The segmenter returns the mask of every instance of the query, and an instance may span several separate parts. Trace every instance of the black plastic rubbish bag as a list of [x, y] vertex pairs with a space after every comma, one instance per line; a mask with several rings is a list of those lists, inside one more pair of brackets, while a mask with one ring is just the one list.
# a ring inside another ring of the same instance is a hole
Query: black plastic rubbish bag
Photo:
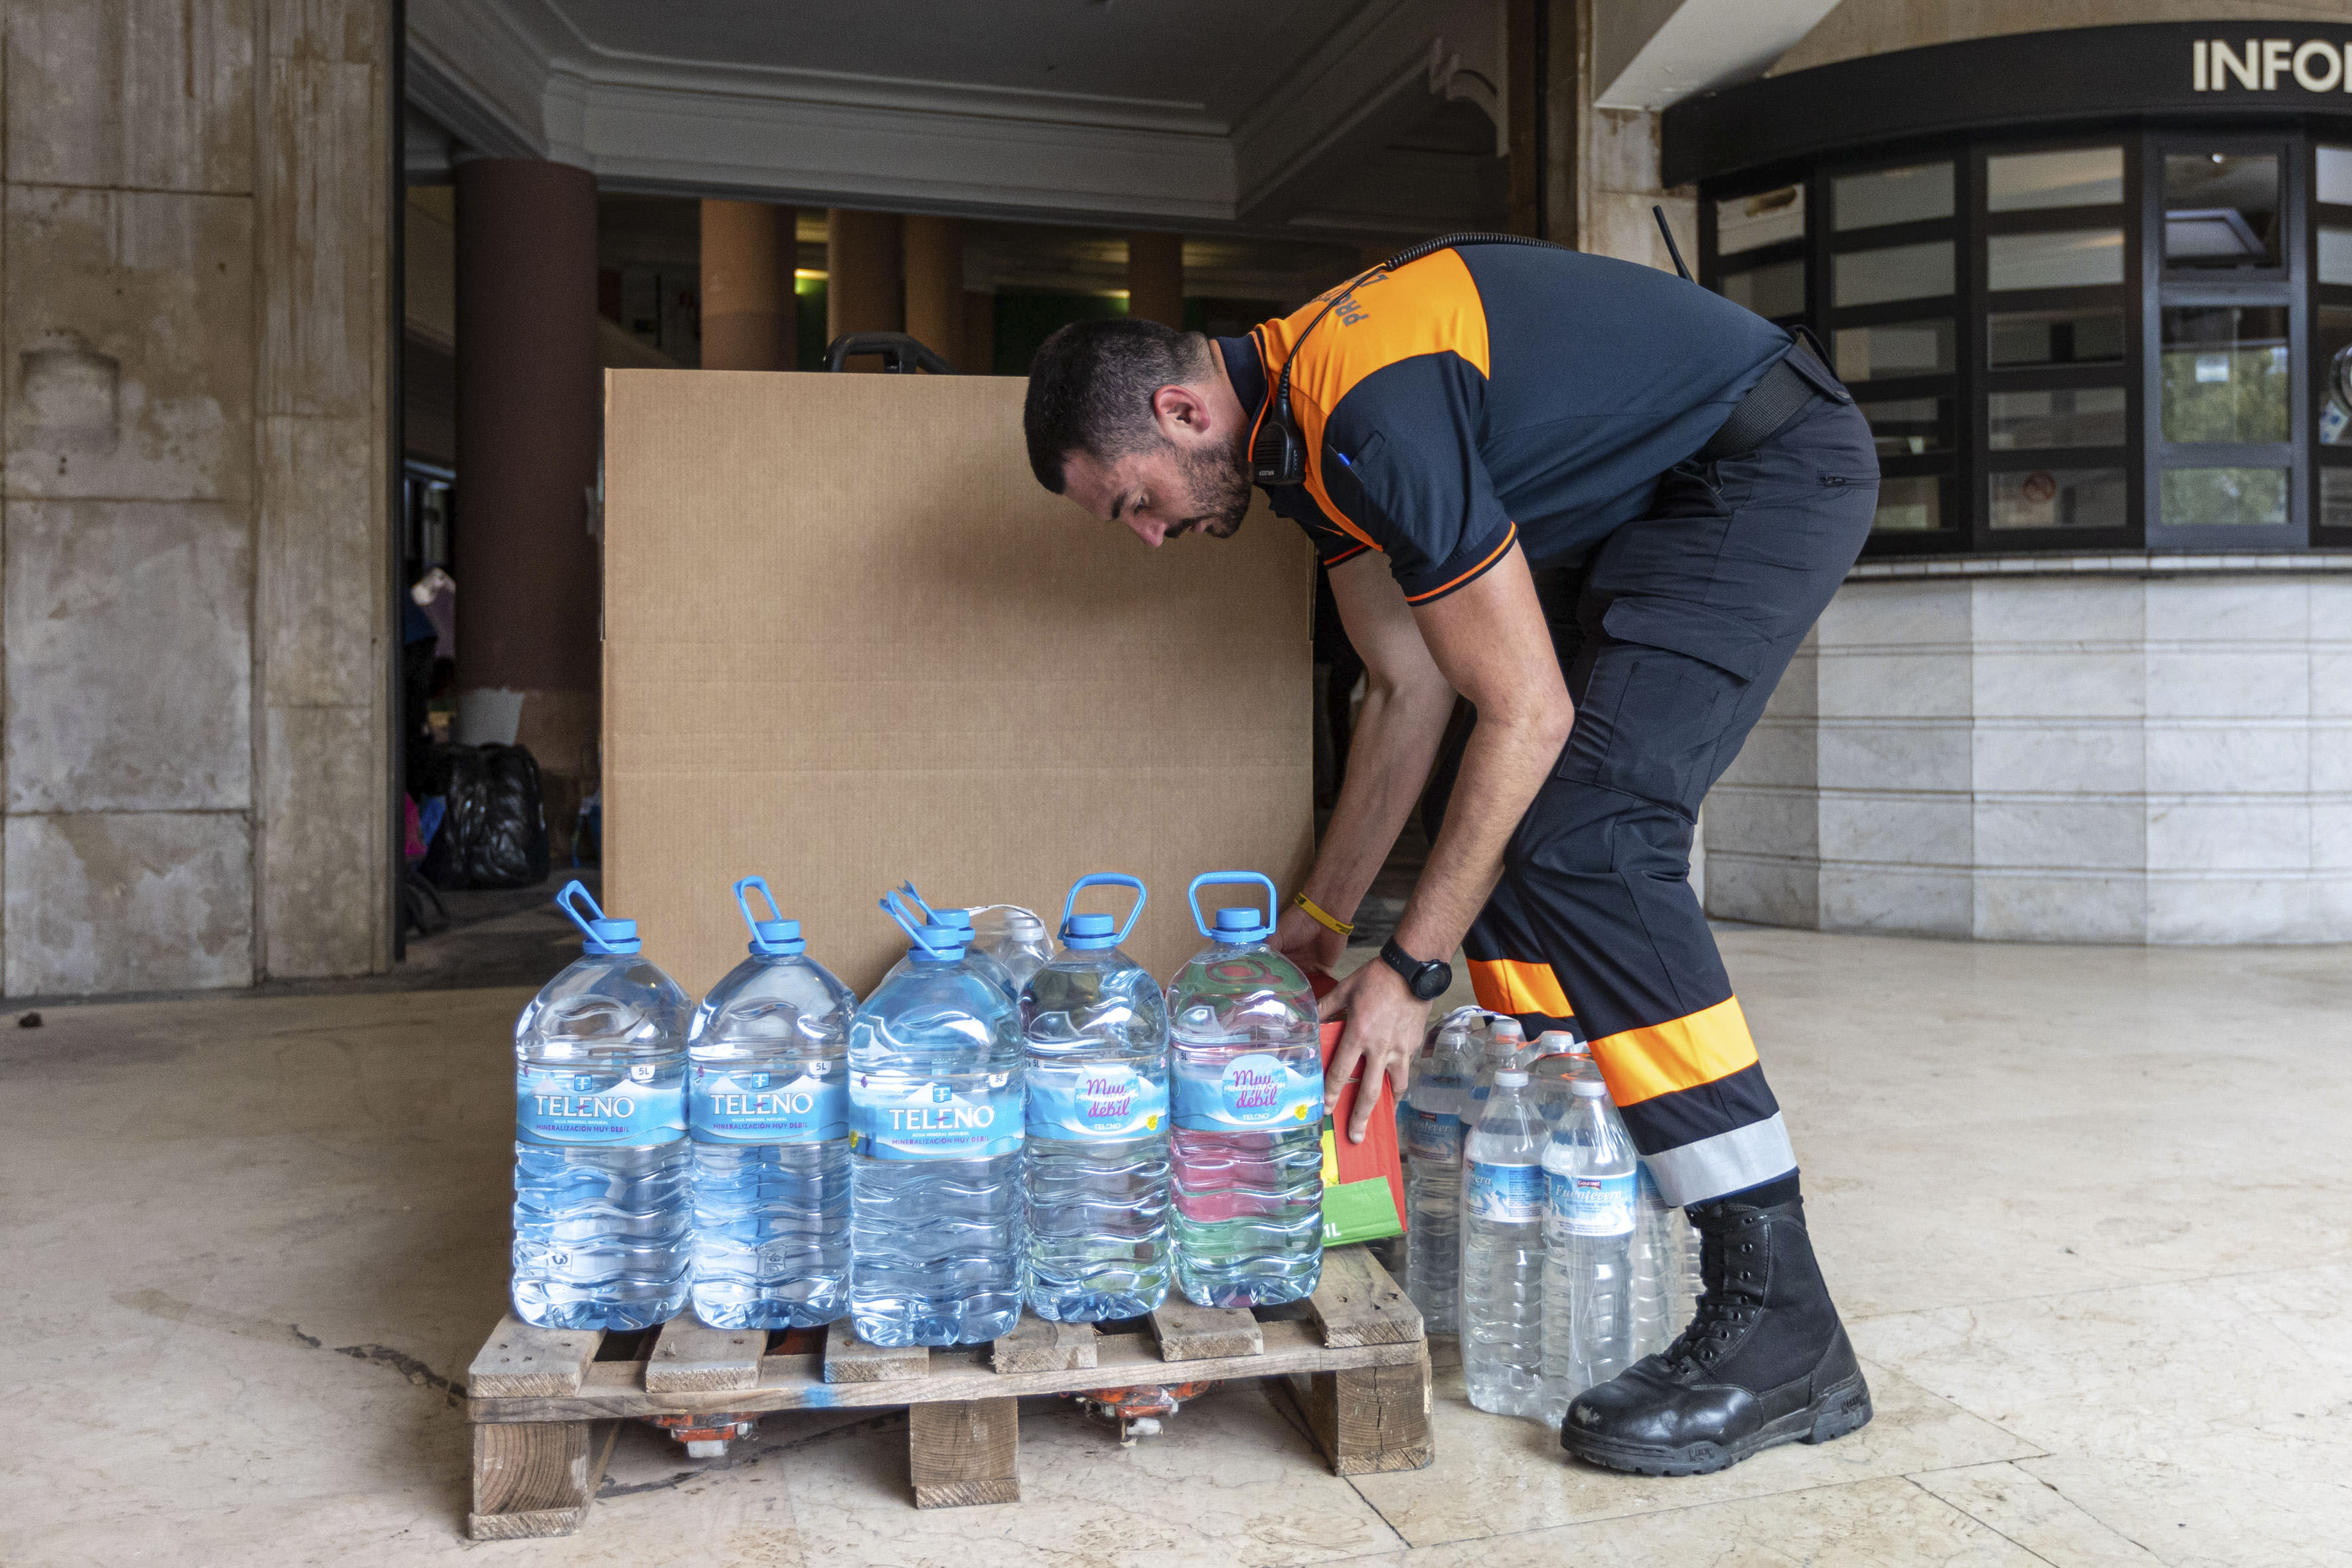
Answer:
[[550, 873], [550, 851], [539, 768], [529, 752], [519, 745], [481, 744], [436, 747], [432, 760], [429, 791], [446, 799], [446, 815], [434, 836], [422, 867], [425, 879], [443, 889], [518, 889], [539, 885]]

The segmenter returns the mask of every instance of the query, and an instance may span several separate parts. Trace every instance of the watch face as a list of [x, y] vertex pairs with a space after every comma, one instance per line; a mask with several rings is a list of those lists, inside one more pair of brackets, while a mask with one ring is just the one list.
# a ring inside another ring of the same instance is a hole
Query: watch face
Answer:
[[1441, 962], [1431, 962], [1421, 968], [1414, 976], [1410, 988], [1415, 998], [1425, 1002], [1433, 1000], [1443, 994], [1451, 984], [1451, 967]]

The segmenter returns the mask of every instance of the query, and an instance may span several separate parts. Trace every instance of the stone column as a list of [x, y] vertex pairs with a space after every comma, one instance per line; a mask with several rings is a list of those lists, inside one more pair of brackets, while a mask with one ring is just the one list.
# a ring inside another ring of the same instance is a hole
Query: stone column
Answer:
[[599, 551], [590, 530], [589, 494], [597, 479], [602, 382], [595, 330], [596, 184], [588, 172], [551, 161], [481, 159], [458, 165], [457, 245], [458, 513], [455, 529], [458, 615], [458, 741], [518, 741], [531, 750], [545, 780], [551, 837], [568, 849], [573, 810], [595, 772], [599, 688]]
[[[897, 215], [836, 207], [828, 212], [827, 342], [847, 332], [900, 331], [904, 321], [900, 282], [900, 223]], [[878, 371], [879, 362], [870, 357], [850, 363], [850, 370]]]
[[962, 238], [961, 219], [908, 214], [901, 220], [905, 278], [905, 331], [963, 371], [964, 302]]
[[792, 369], [796, 343], [794, 280], [796, 210], [762, 203], [708, 200], [700, 202], [701, 368], [718, 370], [772, 371]]
[[1181, 235], [1154, 232], [1131, 232], [1128, 243], [1129, 318], [1153, 321], [1181, 331], [1183, 324], [1183, 269]]

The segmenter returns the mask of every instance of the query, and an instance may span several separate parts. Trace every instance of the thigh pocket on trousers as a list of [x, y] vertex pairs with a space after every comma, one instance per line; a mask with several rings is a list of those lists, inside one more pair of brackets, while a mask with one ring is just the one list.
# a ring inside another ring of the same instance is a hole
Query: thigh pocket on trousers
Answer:
[[1738, 710], [1741, 694], [1771, 656], [1769, 640], [1741, 620], [1682, 601], [1630, 596], [1612, 602], [1601, 619], [1607, 640], [1599, 653], [1588, 695], [1555, 776], [1622, 792], [1695, 816], [1712, 777], [1712, 763], [1723, 733]]

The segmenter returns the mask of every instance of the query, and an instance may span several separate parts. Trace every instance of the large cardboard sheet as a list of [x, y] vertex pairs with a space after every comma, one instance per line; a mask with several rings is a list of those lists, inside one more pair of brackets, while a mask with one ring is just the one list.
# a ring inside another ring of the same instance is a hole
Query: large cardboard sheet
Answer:
[[819, 957], [863, 995], [906, 944], [875, 904], [884, 889], [911, 877], [935, 904], [1023, 903], [1057, 920], [1064, 890], [1079, 873], [1110, 869], [1141, 876], [1153, 895], [1129, 950], [1163, 981], [1202, 943], [1184, 907], [1184, 884], [1204, 869], [1255, 869], [1292, 889], [1311, 851], [1311, 557], [1297, 530], [1259, 507], [1232, 541], [1185, 538], [1156, 551], [1041, 489], [1025, 465], [1019, 379], [626, 370], [607, 373], [604, 512], [605, 891], [613, 913], [639, 920], [647, 952], [698, 994], [743, 955], [746, 935], [728, 889], [740, 876], [763, 874]]

